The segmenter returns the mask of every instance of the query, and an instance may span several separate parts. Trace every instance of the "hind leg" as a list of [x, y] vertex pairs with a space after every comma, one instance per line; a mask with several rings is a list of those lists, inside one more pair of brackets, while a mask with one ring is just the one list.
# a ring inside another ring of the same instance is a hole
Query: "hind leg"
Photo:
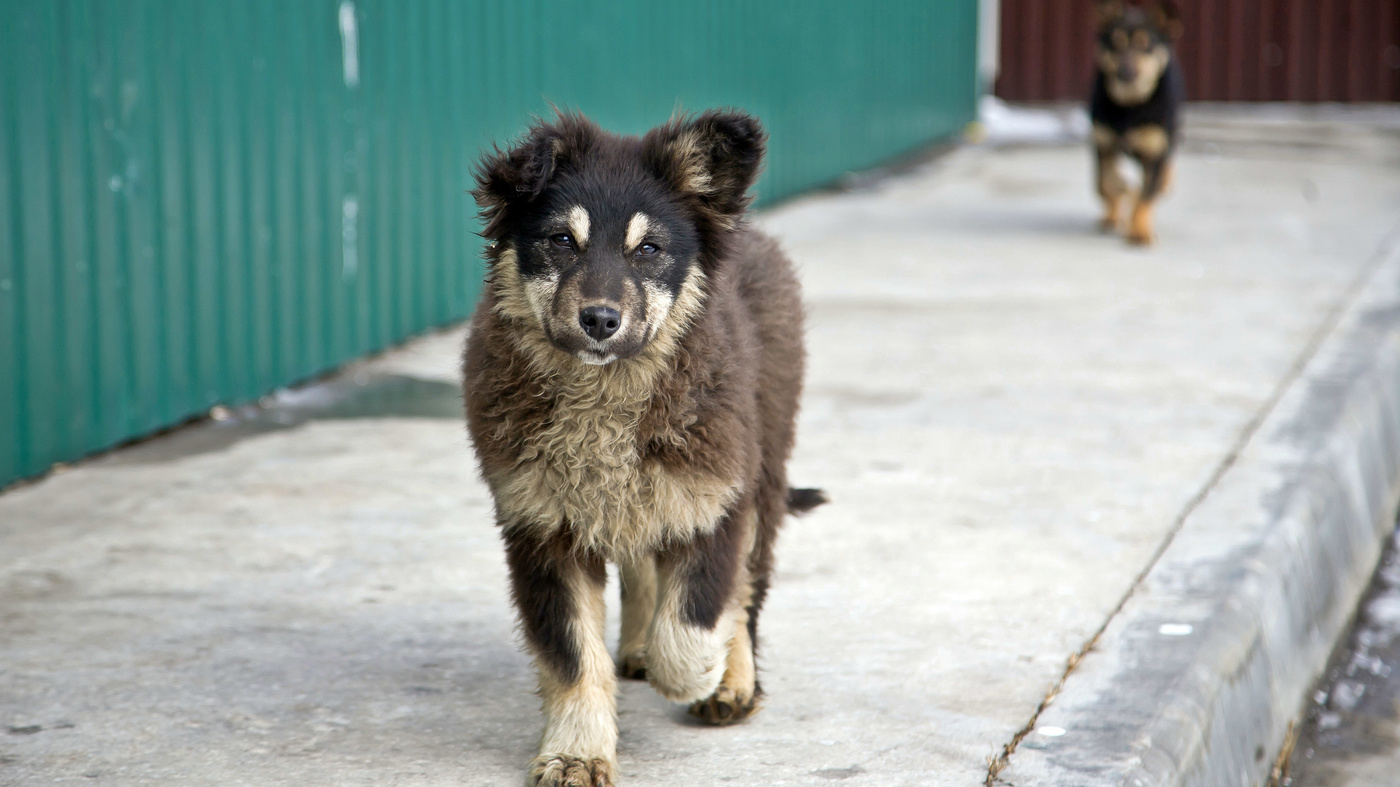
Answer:
[[618, 674], [626, 678], [646, 680], [645, 646], [647, 636], [656, 607], [657, 579], [655, 560], [649, 555], [638, 558], [619, 559], [621, 606], [621, 630], [617, 663]]

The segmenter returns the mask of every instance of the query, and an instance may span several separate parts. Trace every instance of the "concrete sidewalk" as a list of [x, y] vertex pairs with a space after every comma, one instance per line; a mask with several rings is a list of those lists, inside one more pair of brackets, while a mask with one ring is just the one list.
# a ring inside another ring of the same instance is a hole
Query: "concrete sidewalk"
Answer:
[[[1160, 245], [1146, 252], [1096, 233], [1087, 151], [1079, 146], [972, 147], [849, 192], [804, 197], [761, 216], [801, 266], [809, 305], [810, 371], [792, 480], [829, 490], [834, 503], [789, 526], [779, 544], [779, 573], [761, 626], [765, 711], [740, 728], [697, 728], [640, 683], [622, 686], [621, 771], [627, 784], [977, 785], [1064, 675], [1067, 660], [1103, 630], [1186, 518], [1244, 448], [1392, 248], [1400, 194], [1400, 117], [1393, 113], [1306, 118], [1218, 111], [1194, 115], [1174, 190], [1159, 213]], [[350, 368], [333, 380], [99, 459], [0, 496], [0, 727], [0, 783], [517, 785], [541, 728], [529, 667], [518, 647], [487, 492], [475, 477], [455, 389], [460, 332], [446, 332]]]

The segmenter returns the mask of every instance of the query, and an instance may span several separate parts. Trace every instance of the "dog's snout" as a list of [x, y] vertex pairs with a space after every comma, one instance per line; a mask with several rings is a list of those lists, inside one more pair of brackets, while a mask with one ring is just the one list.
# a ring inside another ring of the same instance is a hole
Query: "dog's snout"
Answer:
[[1125, 63], [1119, 67], [1117, 76], [1120, 81], [1130, 83], [1136, 81], [1138, 74], [1138, 69], [1132, 64]]
[[579, 316], [579, 322], [586, 334], [598, 341], [603, 341], [615, 334], [621, 325], [621, 315], [617, 310], [604, 306], [590, 306], [581, 310]]

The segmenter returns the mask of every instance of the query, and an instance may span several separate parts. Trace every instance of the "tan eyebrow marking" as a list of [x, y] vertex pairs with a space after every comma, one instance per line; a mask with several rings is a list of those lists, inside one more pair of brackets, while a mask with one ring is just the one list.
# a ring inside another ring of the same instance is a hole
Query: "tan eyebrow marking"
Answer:
[[650, 228], [650, 219], [645, 213], [637, 212], [629, 219], [625, 240], [625, 249], [632, 250], [639, 246], [645, 238]]
[[578, 248], [582, 249], [587, 247], [590, 227], [590, 217], [586, 209], [576, 204], [569, 211], [567, 215], [567, 222]]

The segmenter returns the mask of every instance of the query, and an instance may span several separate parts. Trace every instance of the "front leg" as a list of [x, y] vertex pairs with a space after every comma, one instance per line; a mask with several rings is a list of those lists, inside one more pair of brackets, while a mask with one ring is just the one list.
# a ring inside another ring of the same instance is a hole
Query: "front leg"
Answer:
[[740, 605], [736, 596], [736, 582], [742, 570], [744, 544], [748, 543], [748, 518], [731, 512], [723, 517], [714, 531], [657, 554], [657, 606], [646, 641], [647, 679], [660, 694], [674, 702], [691, 703], [713, 695], [726, 669], [726, 659]]
[[1153, 160], [1143, 160], [1143, 188], [1139, 198], [1134, 206], [1130, 219], [1127, 237], [1130, 242], [1139, 245], [1147, 245], [1156, 241], [1153, 226], [1153, 209], [1157, 200], [1169, 185], [1171, 177], [1171, 164], [1169, 159], [1160, 158]]
[[1151, 244], [1155, 239], [1152, 213], [1157, 200], [1171, 183], [1171, 168], [1172, 136], [1166, 129], [1157, 125], [1147, 125], [1132, 129], [1124, 136], [1128, 148], [1141, 165], [1143, 172], [1143, 185], [1129, 220], [1128, 241], [1138, 245]]
[[576, 551], [568, 532], [541, 537], [526, 526], [506, 530], [504, 535], [514, 597], [525, 639], [534, 657], [546, 721], [539, 754], [530, 764], [527, 784], [534, 787], [609, 787], [615, 782], [617, 734], [613, 664], [604, 643], [606, 566], [601, 557]]
[[693, 703], [689, 709], [690, 714], [700, 720], [712, 725], [727, 725], [742, 722], [758, 711], [758, 704], [761, 693], [758, 686], [748, 605], [736, 611], [732, 638], [729, 645], [722, 679], [715, 691], [706, 699]]
[[1106, 232], [1116, 231], [1121, 221], [1121, 203], [1124, 196], [1128, 194], [1128, 188], [1119, 171], [1117, 163], [1118, 155], [1118, 136], [1112, 129], [1101, 124], [1095, 124], [1093, 130], [1096, 167], [1096, 179], [1097, 191], [1104, 205], [1104, 213], [1100, 223], [1101, 228]]

